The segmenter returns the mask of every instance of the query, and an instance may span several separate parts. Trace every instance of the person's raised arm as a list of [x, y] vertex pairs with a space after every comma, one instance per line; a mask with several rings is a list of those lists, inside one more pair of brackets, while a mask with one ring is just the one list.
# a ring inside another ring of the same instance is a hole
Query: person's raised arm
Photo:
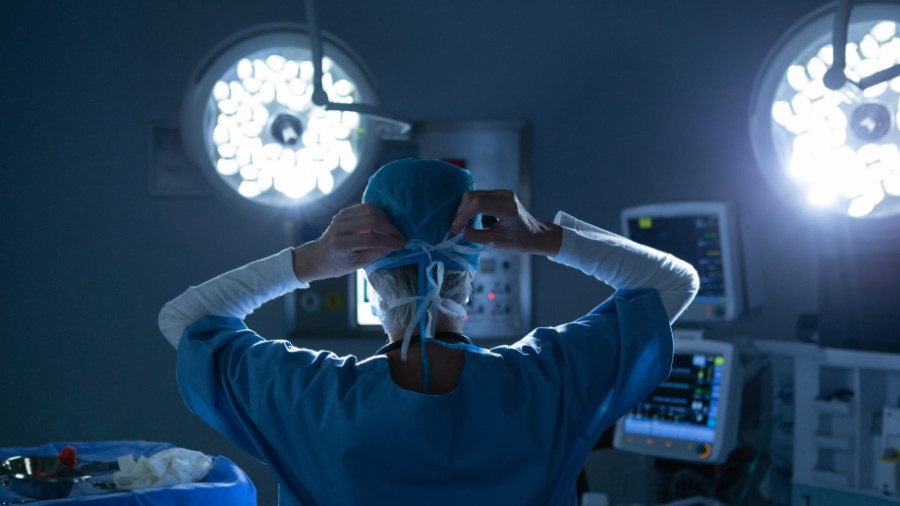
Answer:
[[[466, 240], [479, 243], [493, 243], [497, 248], [517, 252], [547, 255], [553, 261], [576, 268], [618, 289], [652, 288], [657, 290], [671, 324], [693, 299], [699, 287], [699, 279], [695, 270], [690, 264], [671, 255], [637, 243], [621, 236], [586, 223], [562, 212], [557, 213], [553, 223], [534, 218], [523, 207], [513, 192], [507, 190], [470, 191], [464, 195], [451, 230], [455, 232], [465, 231]], [[497, 218], [497, 222], [485, 230], [477, 230], [464, 225], [479, 213]]]
[[404, 245], [404, 239], [381, 209], [369, 204], [359, 204], [344, 209], [335, 216], [322, 236], [318, 239], [251, 263], [223, 274], [198, 286], [188, 288], [184, 293], [166, 304], [159, 313], [158, 324], [165, 338], [176, 348], [186, 327], [207, 315], [236, 317], [242, 319], [266, 302], [298, 288], [307, 288], [312, 281], [345, 275]]

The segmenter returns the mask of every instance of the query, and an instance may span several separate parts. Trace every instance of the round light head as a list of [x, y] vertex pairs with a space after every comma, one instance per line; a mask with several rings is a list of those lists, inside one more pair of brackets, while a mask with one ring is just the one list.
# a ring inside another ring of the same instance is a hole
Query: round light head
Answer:
[[[265, 207], [300, 210], [307, 212], [335, 208], [348, 201], [351, 193], [359, 190], [369, 175], [356, 169], [370, 164], [378, 143], [374, 135], [367, 131], [367, 118], [355, 112], [329, 111], [312, 103], [314, 68], [309, 37], [301, 25], [280, 23], [251, 28], [228, 39], [214, 49], [197, 70], [188, 86], [182, 113], [182, 127], [185, 149], [192, 160], [226, 193]], [[377, 96], [367, 74], [348, 49], [331, 37], [323, 37], [324, 54], [322, 84], [330, 102], [377, 104]]]
[[857, 4], [853, 9], [848, 31], [844, 83], [831, 72], [833, 61], [832, 33], [835, 13], [833, 5], [816, 11], [792, 27], [771, 52], [757, 79], [751, 105], [750, 130], [754, 151], [761, 168], [775, 188], [812, 206], [828, 209], [849, 217], [862, 219], [881, 218], [900, 214], [900, 77], [896, 77], [863, 89], [856, 84], [862, 79], [900, 63], [900, 5], [885, 3]]

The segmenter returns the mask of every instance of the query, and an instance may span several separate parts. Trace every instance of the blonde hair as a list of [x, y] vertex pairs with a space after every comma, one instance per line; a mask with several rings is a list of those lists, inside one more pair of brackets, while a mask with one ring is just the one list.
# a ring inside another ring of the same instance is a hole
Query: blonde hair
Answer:
[[[419, 296], [418, 289], [418, 265], [406, 265], [393, 268], [375, 270], [368, 274], [369, 280], [378, 296], [378, 316], [386, 332], [393, 328], [404, 328], [408, 326], [415, 315], [416, 303], [412, 301], [392, 307], [395, 301], [407, 298]], [[473, 276], [467, 270], [451, 269], [445, 269], [440, 298], [451, 300], [463, 306], [467, 303], [472, 291], [472, 284]]]

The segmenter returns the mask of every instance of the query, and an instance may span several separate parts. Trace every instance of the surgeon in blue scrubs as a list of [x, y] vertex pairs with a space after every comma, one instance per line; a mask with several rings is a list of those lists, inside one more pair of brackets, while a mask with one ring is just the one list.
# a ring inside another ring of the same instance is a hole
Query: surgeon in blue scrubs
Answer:
[[[343, 505], [418, 504], [441, 505], [575, 505], [575, 482], [583, 463], [601, 433], [669, 376], [673, 354], [671, 324], [695, 296], [699, 283], [695, 270], [685, 262], [559, 212], [552, 222], [534, 218], [509, 190], [476, 190], [470, 172], [440, 161], [405, 159], [385, 165], [371, 177], [361, 203], [339, 211], [320, 238], [233, 270], [188, 290], [164, 306], [159, 317], [160, 330], [177, 351], [177, 380], [187, 408], [249, 453], [267, 464], [279, 481], [281, 505]], [[465, 306], [483, 247], [539, 256], [579, 270], [616, 289], [613, 295], [576, 320], [553, 327], [537, 328], [512, 345], [483, 349], [464, 336]], [[324, 279], [348, 275], [364, 267], [376, 292], [389, 344], [367, 359], [296, 347], [284, 340], [266, 340], [247, 327], [242, 320], [261, 304]]]

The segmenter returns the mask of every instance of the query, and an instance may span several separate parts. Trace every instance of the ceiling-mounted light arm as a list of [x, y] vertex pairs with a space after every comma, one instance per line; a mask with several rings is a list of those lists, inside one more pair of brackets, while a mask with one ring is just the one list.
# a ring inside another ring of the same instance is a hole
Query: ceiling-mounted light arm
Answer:
[[336, 103], [328, 101], [328, 96], [323, 87], [323, 53], [320, 32], [318, 28], [314, 0], [304, 0], [307, 20], [310, 32], [309, 36], [312, 55], [312, 61], [314, 70], [313, 77], [313, 87], [312, 102], [316, 105], [324, 107], [328, 110], [335, 111], [354, 112], [367, 115], [384, 122], [389, 123], [396, 127], [399, 134], [404, 135], [411, 129], [411, 122], [397, 114], [372, 105], [356, 103]]
[[896, 77], [900, 77], [900, 63], [887, 69], [878, 72], [870, 76], [861, 79], [857, 85], [862, 91], [881, 82], [887, 81]]
[[832, 37], [833, 61], [831, 68], [827, 71], [823, 78], [823, 82], [828, 89], [837, 90], [843, 87], [848, 80], [845, 73], [846, 63], [846, 50], [850, 18], [853, 5], [853, 0], [841, 0], [836, 9]]
[[359, 113], [388, 124], [392, 125], [396, 130], [396, 135], [405, 136], [411, 129], [411, 121], [401, 118], [398, 114], [384, 110], [383, 108], [367, 104], [357, 103], [338, 103], [328, 102], [325, 106], [326, 110], [332, 111], [353, 112]]
[[828, 89], [837, 90], [842, 88], [848, 80], [861, 91], [883, 82], [900, 76], [900, 64], [896, 65], [859, 80], [859, 82], [850, 81], [846, 76], [845, 70], [846, 66], [846, 50], [851, 13], [854, 0], [841, 0], [837, 7], [834, 20], [832, 41], [833, 57], [833, 64], [823, 77], [823, 83]]
[[312, 102], [316, 105], [325, 107], [328, 103], [328, 97], [322, 85], [323, 75], [322, 63], [323, 57], [323, 52], [320, 34], [317, 23], [317, 19], [313, 0], [305, 0], [305, 6], [307, 21], [310, 32], [310, 43], [312, 55], [313, 71], [313, 87]]

